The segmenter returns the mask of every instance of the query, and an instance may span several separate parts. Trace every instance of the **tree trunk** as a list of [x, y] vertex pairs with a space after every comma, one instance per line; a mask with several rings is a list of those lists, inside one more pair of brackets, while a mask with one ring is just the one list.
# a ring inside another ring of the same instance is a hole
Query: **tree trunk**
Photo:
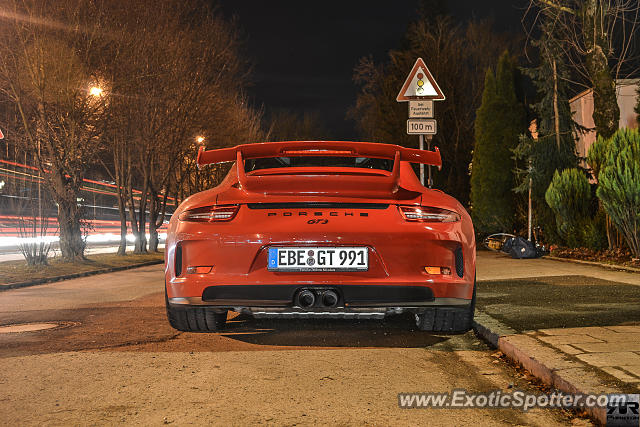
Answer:
[[[139, 254], [147, 252], [146, 231], [145, 222], [145, 212], [146, 206], [141, 201], [138, 212], [136, 213], [133, 195], [130, 192], [129, 197], [129, 210], [131, 227], [135, 238], [134, 253]], [[146, 196], [141, 194], [141, 199]]]
[[85, 260], [84, 254], [85, 242], [82, 236], [82, 232], [80, 224], [81, 213], [74, 196], [73, 200], [65, 199], [60, 199], [56, 200], [58, 207], [59, 238], [60, 248], [63, 260], [73, 262]]
[[149, 216], [149, 252], [157, 252], [158, 244], [157, 220], [158, 218], [158, 194], [153, 189], [150, 193]]
[[[159, 237], [157, 230], [163, 225], [166, 214], [166, 208], [168, 197], [169, 189], [165, 188], [163, 192], [163, 197], [160, 209], [158, 211], [157, 200], [157, 194], [155, 199], [154, 210], [156, 213], [156, 219], [153, 221], [150, 220], [150, 242], [149, 243], [150, 251], [158, 252]], [[153, 234], [151, 231], [153, 227]]]
[[122, 190], [119, 186], [118, 193], [118, 205], [120, 220], [120, 243], [118, 248], [117, 255], [122, 256], [126, 255], [127, 235], [127, 222], [126, 209], [124, 203], [122, 192]]
[[131, 184], [129, 181], [127, 188], [127, 197], [129, 212], [129, 219], [132, 231], [134, 238], [134, 253], [142, 253], [142, 240], [144, 237], [144, 235], [141, 236], [138, 219], [135, 208], [135, 203]]
[[63, 172], [57, 171], [52, 171], [49, 177], [49, 182], [52, 188], [51, 195], [58, 208], [57, 211], [57, 216], [59, 227], [59, 243], [62, 257], [65, 261], [72, 262], [85, 260], [84, 251], [86, 244], [82, 235], [81, 222], [83, 215], [83, 208], [78, 204], [79, 188], [81, 187], [65, 176]]
[[128, 181], [125, 175], [125, 169], [130, 173], [131, 168], [127, 166], [131, 158], [125, 155], [126, 148], [123, 141], [119, 139], [115, 139], [112, 143], [112, 149], [114, 168], [113, 175], [105, 165], [106, 170], [113, 178], [117, 187], [118, 209], [120, 221], [120, 243], [118, 248], [117, 255], [122, 256], [126, 255], [127, 237], [127, 189], [125, 186]]
[[137, 221], [137, 227], [138, 235], [136, 236], [136, 240], [134, 252], [138, 254], [147, 253], [146, 223], [146, 214], [148, 191], [143, 191], [140, 195], [140, 202], [138, 212], [136, 216], [134, 211], [134, 217]]
[[616, 85], [611, 73], [606, 52], [608, 35], [603, 32], [601, 17], [605, 12], [603, 2], [599, 0], [588, 0], [583, 13], [583, 32], [587, 50], [586, 57], [586, 65], [593, 88], [594, 108], [593, 117], [596, 128], [597, 135], [606, 138], [611, 137], [617, 130], [619, 126], [620, 110], [617, 102]]
[[157, 228], [155, 226], [152, 222], [150, 222], [149, 227], [149, 236], [150, 234], [149, 242], [149, 246], [148, 251], [151, 252], [158, 252], [159, 239], [158, 234]]
[[587, 55], [587, 60], [591, 77], [593, 84], [594, 108], [593, 117], [597, 134], [605, 138], [610, 138], [617, 131], [619, 124], [620, 110], [617, 102], [616, 89], [616, 85], [610, 73], [606, 58], [600, 46], [596, 46], [595, 51]]
[[554, 125], [555, 137], [558, 150], [560, 152], [561, 144], [560, 127], [560, 123], [558, 103], [558, 82], [557, 65], [555, 60], [552, 61], [554, 87], [553, 92]]
[[137, 238], [136, 253], [147, 253], [146, 221], [146, 215], [147, 203], [148, 191], [143, 191], [140, 196], [140, 205], [138, 215], [138, 220], [139, 240]]
[[126, 152], [127, 169], [126, 178], [126, 197], [129, 213], [129, 219], [133, 235], [135, 239], [134, 248], [134, 253], [139, 254], [147, 252], [147, 246], [145, 228], [145, 220], [146, 200], [148, 196], [148, 189], [149, 191], [148, 181], [145, 176], [142, 192], [138, 195], [140, 200], [137, 213], [133, 190], [132, 175], [133, 156], [131, 152]]
[[615, 228], [608, 214], [605, 214], [605, 226], [608, 244], [608, 249], [611, 250], [615, 248], [616, 247], [615, 234]]

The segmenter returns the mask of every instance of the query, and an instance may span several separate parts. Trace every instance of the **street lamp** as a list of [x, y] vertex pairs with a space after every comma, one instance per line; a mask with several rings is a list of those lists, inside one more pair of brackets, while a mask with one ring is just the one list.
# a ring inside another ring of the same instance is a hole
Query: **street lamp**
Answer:
[[204, 143], [205, 139], [205, 137], [203, 136], [198, 136], [196, 137], [196, 141], [199, 145], [200, 144]]
[[94, 86], [90, 88], [89, 93], [91, 96], [98, 97], [102, 96], [103, 92], [103, 89], [97, 86]]

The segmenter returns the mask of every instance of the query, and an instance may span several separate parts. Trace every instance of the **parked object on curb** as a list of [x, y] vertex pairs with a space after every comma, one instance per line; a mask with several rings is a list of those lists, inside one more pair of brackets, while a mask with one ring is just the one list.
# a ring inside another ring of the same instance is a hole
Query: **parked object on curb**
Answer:
[[547, 249], [543, 246], [537, 244], [522, 237], [504, 233], [491, 234], [486, 238], [483, 243], [485, 247], [491, 250], [505, 253], [516, 259], [523, 259], [538, 258], [548, 253]]

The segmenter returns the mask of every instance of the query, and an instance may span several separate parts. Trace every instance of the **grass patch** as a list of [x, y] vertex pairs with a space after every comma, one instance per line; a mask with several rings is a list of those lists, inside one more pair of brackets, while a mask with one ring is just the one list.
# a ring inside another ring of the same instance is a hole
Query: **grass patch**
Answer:
[[76, 273], [80, 273], [105, 269], [115, 267], [127, 266], [146, 262], [163, 260], [164, 255], [161, 251], [160, 253], [138, 254], [128, 254], [125, 256], [119, 256], [115, 254], [98, 254], [88, 255], [86, 261], [75, 263], [64, 262], [59, 258], [53, 258], [49, 260], [49, 265], [45, 266], [28, 266], [25, 261], [8, 261], [0, 262], [0, 285], [42, 279], [52, 278]]

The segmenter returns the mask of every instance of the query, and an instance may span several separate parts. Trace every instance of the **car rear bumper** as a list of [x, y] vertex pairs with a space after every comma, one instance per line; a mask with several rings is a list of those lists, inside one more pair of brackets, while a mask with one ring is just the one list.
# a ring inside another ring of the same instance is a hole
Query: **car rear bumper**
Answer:
[[[210, 301], [206, 301], [199, 297], [178, 297], [174, 298], [169, 298], [169, 303], [173, 305], [190, 306], [207, 306], [226, 307], [233, 308], [239, 306], [243, 306], [250, 307], [254, 306], [258, 307], [262, 306], [267, 307], [277, 307], [276, 305], [264, 304], [265, 301], [253, 300], [232, 300]], [[404, 307], [402, 306], [411, 307], [448, 306], [465, 306], [469, 305], [471, 300], [459, 298], [437, 298], [431, 301], [423, 302], [403, 303], [383, 302], [376, 304], [371, 304], [363, 305], [360, 307]]]
[[[470, 304], [470, 299], [450, 297], [434, 297], [432, 290], [426, 286], [378, 286], [356, 285], [313, 286], [305, 285], [235, 285], [231, 286], [218, 285], [205, 288], [201, 296], [193, 297], [170, 297], [168, 300], [170, 304], [178, 306], [209, 306], [237, 310], [258, 308], [271, 312], [288, 311], [300, 309], [305, 313], [316, 311], [338, 310], [343, 311], [375, 308], [386, 309], [431, 307], [429, 306], [465, 306]], [[309, 290], [318, 295], [326, 291], [334, 291], [338, 296], [338, 302], [333, 307], [324, 307], [320, 301], [311, 307], [302, 309], [296, 305], [296, 295], [305, 290]]]

